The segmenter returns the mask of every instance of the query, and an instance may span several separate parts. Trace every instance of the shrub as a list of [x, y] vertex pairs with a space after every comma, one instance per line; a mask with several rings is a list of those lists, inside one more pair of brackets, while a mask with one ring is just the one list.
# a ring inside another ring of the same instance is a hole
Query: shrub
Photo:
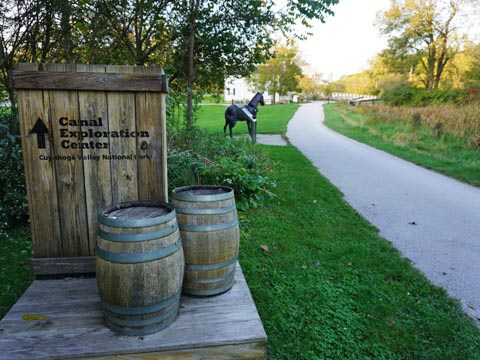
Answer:
[[388, 105], [397, 106], [406, 105], [419, 107], [438, 104], [464, 104], [474, 102], [475, 98], [470, 90], [462, 89], [452, 89], [444, 90], [442, 89], [430, 90], [413, 87], [404, 81], [398, 81], [384, 89], [381, 95], [382, 100]]
[[235, 192], [237, 207], [242, 210], [262, 205], [265, 200], [273, 195], [273, 190], [276, 185], [268, 175], [274, 165], [253, 146], [248, 138], [230, 139], [220, 135], [207, 135], [197, 130], [197, 140], [193, 142], [191, 148], [179, 147], [170, 148], [168, 156], [169, 186], [170, 190], [176, 187], [190, 185], [201, 184], [220, 185], [232, 187]]
[[3, 109], [0, 113], [0, 167], [2, 170], [0, 173], [0, 234], [8, 236], [5, 231], [9, 224], [15, 223], [26, 217], [28, 210], [24, 173], [23, 158], [21, 146], [21, 140], [18, 129], [18, 122], [11, 112]]
[[415, 96], [417, 89], [407, 84], [405, 81], [401, 80], [402, 81], [398, 81], [387, 87], [382, 91], [381, 98], [384, 102], [390, 105], [397, 106], [408, 104], [412, 102]]

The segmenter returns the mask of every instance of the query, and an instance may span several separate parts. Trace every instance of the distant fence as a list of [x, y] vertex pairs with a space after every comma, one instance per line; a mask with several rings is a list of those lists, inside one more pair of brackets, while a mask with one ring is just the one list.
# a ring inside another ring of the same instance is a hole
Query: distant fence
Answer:
[[332, 100], [340, 101], [359, 100], [361, 99], [366, 100], [378, 100], [378, 98], [376, 95], [364, 94], [360, 94], [340, 93], [333, 93], [328, 97]]
[[[265, 99], [264, 101], [265, 105], [282, 104], [283, 104], [294, 102], [298, 102], [296, 101], [291, 100], [287, 100], [281, 99], [283, 100], [278, 100], [274, 101], [273, 99]], [[245, 105], [249, 103], [250, 100], [248, 99], [232, 99], [225, 104], [228, 104]]]
[[[296, 97], [296, 100], [291, 100], [284, 98], [275, 101], [271, 98], [265, 99], [265, 105], [280, 104], [295, 102], [310, 101], [314, 100], [335, 101], [349, 101], [353, 105], [363, 102], [373, 102], [381, 100], [375, 95], [367, 94], [361, 94], [343, 93], [335, 92], [328, 95], [321, 93], [313, 99], [308, 97], [302, 97], [300, 96]], [[225, 104], [231, 104], [244, 105], [249, 103], [250, 99], [231, 99]]]

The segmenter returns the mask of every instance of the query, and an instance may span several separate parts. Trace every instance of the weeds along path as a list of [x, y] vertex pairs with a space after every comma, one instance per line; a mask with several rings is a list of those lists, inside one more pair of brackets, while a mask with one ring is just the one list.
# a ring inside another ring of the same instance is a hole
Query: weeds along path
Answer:
[[480, 189], [462, 183], [413, 164], [345, 137], [327, 128], [323, 123], [324, 118], [322, 104], [318, 102], [301, 106], [288, 125], [287, 135], [291, 143], [309, 158], [319, 171], [344, 193], [346, 201], [380, 230], [380, 234], [388, 240], [436, 285], [445, 288], [452, 297], [459, 299], [465, 312], [480, 323]]

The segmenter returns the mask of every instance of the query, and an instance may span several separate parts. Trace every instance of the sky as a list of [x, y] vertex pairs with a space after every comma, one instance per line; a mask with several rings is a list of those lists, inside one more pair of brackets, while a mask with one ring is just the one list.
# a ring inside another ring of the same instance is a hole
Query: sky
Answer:
[[336, 15], [327, 17], [325, 23], [316, 22], [311, 30], [314, 34], [309, 39], [298, 44], [302, 59], [310, 65], [308, 72], [316, 72], [322, 74], [325, 80], [336, 80], [342, 76], [357, 73], [368, 68], [368, 61], [387, 46], [387, 41], [385, 37], [381, 36], [377, 28], [373, 25], [378, 11], [389, 9], [390, 0], [374, 0], [370, 1], [352, 0], [342, 0], [332, 8]]

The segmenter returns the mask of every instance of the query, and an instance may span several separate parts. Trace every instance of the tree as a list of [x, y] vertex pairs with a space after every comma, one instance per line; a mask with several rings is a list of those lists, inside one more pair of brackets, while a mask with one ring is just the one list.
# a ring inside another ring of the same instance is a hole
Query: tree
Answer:
[[245, 76], [253, 70], [255, 63], [262, 62], [269, 56], [269, 50], [272, 43], [269, 23], [272, 17], [271, 6], [262, 6], [261, 2], [254, 0], [235, 1], [229, 0], [218, 1], [200, 0], [177, 0], [172, 7], [171, 16], [174, 20], [175, 35], [174, 46], [175, 50], [171, 68], [172, 80], [185, 86], [187, 95], [186, 120], [186, 126], [191, 127], [193, 120], [193, 103], [194, 93], [198, 88], [215, 87], [222, 86], [226, 75]]
[[142, 65], [154, 64], [161, 65], [158, 53], [167, 50], [171, 44], [169, 21], [167, 16], [171, 1], [167, 0], [90, 0], [83, 3], [84, 12], [90, 16], [89, 24], [83, 24], [82, 28], [85, 32], [84, 37], [86, 49], [90, 51], [91, 56], [96, 57], [94, 44], [89, 41], [100, 41], [105, 49], [110, 50], [101, 56], [110, 56], [118, 63], [144, 66]]
[[362, 72], [350, 75], [344, 76], [335, 82], [337, 86], [339, 86], [344, 89], [345, 92], [355, 94], [378, 94], [376, 87], [374, 76], [372, 70], [364, 70]]
[[459, 33], [455, 20], [464, 5], [470, 2], [469, 0], [391, 0], [391, 8], [377, 17], [377, 23], [383, 33], [389, 37], [389, 51], [384, 54], [393, 58], [395, 63], [410, 66], [410, 70], [413, 71], [413, 67], [418, 64], [422, 71], [421, 81], [427, 89], [438, 89], [446, 66], [460, 50], [462, 38]]
[[8, 70], [11, 69], [13, 63], [22, 52], [22, 48], [27, 41], [29, 32], [36, 27], [39, 21], [39, 8], [38, 4], [35, 0], [29, 1], [14, 0], [6, 2], [4, 1], [0, 2], [0, 58], [1, 82], [2, 90], [8, 90], [10, 100], [13, 104], [14, 98], [13, 90], [9, 88], [9, 75]]
[[476, 43], [478, 44], [473, 44], [468, 47], [466, 52], [471, 59], [470, 67], [467, 71], [465, 75], [467, 86], [478, 89], [480, 89], [480, 43]]
[[312, 99], [317, 99], [323, 91], [324, 87], [322, 79], [322, 74], [316, 73], [310, 75], [306, 75], [302, 76], [299, 80], [299, 86], [302, 92], [302, 94]]
[[257, 87], [261, 91], [268, 91], [275, 98], [276, 93], [282, 96], [299, 90], [299, 81], [302, 75], [302, 70], [301, 68], [302, 62], [298, 54], [298, 46], [294, 43], [290, 46], [279, 44], [275, 45], [274, 56], [264, 64], [258, 66], [256, 72], [247, 81]]

